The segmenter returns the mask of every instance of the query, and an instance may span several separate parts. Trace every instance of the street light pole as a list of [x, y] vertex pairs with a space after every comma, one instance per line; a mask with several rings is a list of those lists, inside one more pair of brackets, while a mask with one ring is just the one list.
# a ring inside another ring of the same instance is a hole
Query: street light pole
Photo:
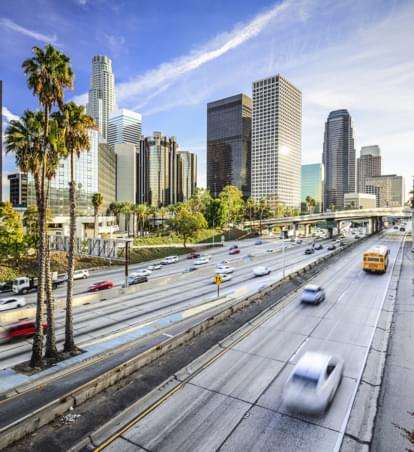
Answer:
[[285, 277], [285, 240], [286, 239], [282, 238], [282, 245], [283, 243], [282, 250], [282, 254], [283, 258], [282, 256], [283, 268], [283, 272], [282, 274], [284, 279]]
[[128, 286], [128, 272], [129, 254], [129, 240], [126, 240], [125, 243], [125, 288], [129, 287]]

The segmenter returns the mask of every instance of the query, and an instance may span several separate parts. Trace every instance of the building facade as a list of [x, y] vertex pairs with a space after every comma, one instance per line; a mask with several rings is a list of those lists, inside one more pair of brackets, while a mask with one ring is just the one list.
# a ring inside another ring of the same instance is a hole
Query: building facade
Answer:
[[3, 131], [2, 129], [3, 125], [3, 121], [2, 114], [3, 110], [2, 106], [3, 104], [2, 102], [3, 84], [2, 80], [0, 80], [0, 202], [2, 202], [3, 198]]
[[324, 165], [325, 171], [324, 209], [340, 208], [344, 208], [344, 193], [354, 193], [356, 190], [356, 177], [355, 154], [352, 119], [346, 109], [331, 111], [325, 124], [323, 152], [322, 160]]
[[359, 193], [363, 193], [366, 189], [365, 182], [366, 177], [375, 176], [381, 176], [381, 168], [382, 164], [381, 160], [380, 149], [376, 144], [371, 146], [365, 146], [361, 148], [360, 154], [360, 158], [357, 159], [357, 189]]
[[116, 103], [115, 100], [115, 86], [114, 75], [112, 71], [112, 60], [105, 56], [94, 56], [92, 62], [92, 73], [90, 83], [90, 87], [88, 99], [87, 110], [88, 114], [93, 117], [98, 128], [99, 133], [104, 139], [108, 139], [108, 128], [109, 114], [115, 110]]
[[178, 145], [175, 137], [169, 137], [163, 136], [161, 132], [154, 132], [152, 136], [146, 137], [141, 137], [138, 154], [138, 168], [137, 203], [146, 203], [151, 206], [159, 207], [177, 203], [177, 153]]
[[114, 147], [106, 143], [98, 143], [98, 190], [103, 196], [103, 201], [102, 210], [108, 209], [109, 205], [116, 200], [116, 155], [114, 149]]
[[27, 208], [28, 184], [28, 174], [19, 172], [21, 173], [9, 174], [8, 177], [10, 188], [9, 195], [9, 199], [12, 204], [14, 208]]
[[113, 145], [123, 143], [132, 143], [138, 146], [142, 132], [142, 118], [141, 114], [125, 109], [121, 109], [109, 114], [108, 131], [108, 136], [107, 143]]
[[352, 209], [367, 209], [376, 207], [376, 195], [372, 194], [364, 193], [345, 193], [344, 196], [344, 207]]
[[242, 93], [227, 98], [208, 103], [207, 108], [207, 185], [213, 197], [217, 197], [226, 185], [235, 185], [242, 191], [245, 198], [250, 197], [251, 175], [251, 138], [252, 104], [251, 98]]
[[114, 147], [117, 163], [116, 190], [116, 200], [121, 202], [128, 201], [136, 204], [138, 203], [137, 192], [138, 170], [138, 160], [137, 149], [135, 145], [131, 143], [123, 143], [119, 144], [115, 144]]
[[197, 158], [196, 154], [186, 151], [178, 151], [177, 154], [177, 201], [182, 202], [187, 201], [192, 195], [197, 185]]
[[324, 179], [324, 171], [323, 164], [318, 163], [316, 164], [310, 164], [302, 165], [301, 180], [301, 205], [302, 211], [307, 211], [306, 199], [308, 196], [312, 197], [315, 201], [315, 206], [313, 210], [316, 213], [323, 211], [323, 201]]
[[377, 207], [403, 207], [405, 200], [405, 188], [404, 179], [402, 176], [392, 175], [382, 175], [380, 176], [373, 176], [365, 178], [365, 192], [374, 194], [376, 195]]
[[300, 206], [301, 194], [301, 139], [302, 117], [302, 92], [280, 75], [253, 82], [252, 142], [251, 163], [251, 194], [258, 202], [262, 197], [266, 197], [270, 205], [275, 206], [280, 202], [284, 203], [287, 207], [296, 208]]

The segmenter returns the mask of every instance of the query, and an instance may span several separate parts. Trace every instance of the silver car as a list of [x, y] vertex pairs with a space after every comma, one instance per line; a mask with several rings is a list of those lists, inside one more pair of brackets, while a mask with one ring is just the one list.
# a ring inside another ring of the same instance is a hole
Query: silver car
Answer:
[[326, 296], [325, 292], [323, 288], [319, 286], [314, 284], [310, 284], [310, 285], [305, 286], [303, 293], [302, 293], [300, 301], [303, 303], [318, 304], [325, 300]]
[[285, 385], [283, 396], [283, 400], [286, 407], [292, 411], [309, 414], [318, 414], [327, 411], [335, 395], [342, 378], [344, 364], [340, 357], [317, 352], [308, 352], [303, 355], [294, 368]]

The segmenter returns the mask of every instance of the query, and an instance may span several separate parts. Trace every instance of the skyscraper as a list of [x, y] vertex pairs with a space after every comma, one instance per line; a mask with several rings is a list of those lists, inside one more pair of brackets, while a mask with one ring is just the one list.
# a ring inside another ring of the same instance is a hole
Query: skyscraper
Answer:
[[381, 160], [380, 149], [378, 145], [373, 145], [371, 146], [365, 146], [361, 148], [360, 154], [360, 158], [357, 159], [357, 188], [359, 193], [363, 193], [366, 192], [366, 187], [365, 183], [366, 177], [373, 176], [381, 176]]
[[116, 155], [113, 146], [106, 143], [98, 143], [98, 190], [103, 196], [103, 201], [102, 210], [106, 210], [112, 202], [116, 201]]
[[135, 145], [131, 143], [122, 143], [120, 144], [115, 144], [114, 147], [117, 161], [116, 196], [117, 201], [128, 201], [136, 204], [138, 203], [137, 196], [138, 164], [138, 158], [137, 149]]
[[251, 155], [251, 99], [242, 93], [227, 98], [208, 103], [207, 108], [207, 184], [213, 196], [217, 196], [226, 185], [235, 185], [241, 190], [246, 198], [250, 195]]
[[306, 198], [309, 196], [313, 198], [315, 202], [314, 212], [321, 212], [323, 209], [324, 176], [324, 169], [322, 163], [318, 163], [314, 164], [310, 164], [302, 165], [301, 186], [301, 198], [302, 210], [307, 211]]
[[88, 114], [94, 118], [99, 132], [104, 139], [107, 139], [108, 135], [108, 127], [109, 113], [115, 110], [115, 99], [114, 76], [112, 72], [112, 62], [107, 56], [94, 56], [92, 62], [92, 71], [87, 109]]
[[186, 151], [178, 151], [177, 154], [177, 201], [183, 202], [189, 199], [193, 194], [197, 184], [197, 158], [196, 154]]
[[2, 202], [3, 190], [3, 150], [2, 146], [3, 142], [3, 135], [2, 126], [3, 120], [2, 115], [3, 111], [2, 106], [2, 80], [0, 80], [0, 202]]
[[28, 178], [28, 174], [19, 172], [20, 173], [10, 174], [9, 173], [8, 178], [10, 186], [9, 199], [12, 204], [14, 208], [27, 208], [27, 200]]
[[322, 158], [325, 170], [324, 208], [344, 208], [344, 193], [354, 193], [356, 190], [356, 182], [355, 153], [352, 122], [351, 116], [346, 109], [331, 111], [325, 124], [323, 151]]
[[376, 199], [377, 207], [400, 207], [404, 205], [405, 197], [405, 185], [403, 176], [391, 175], [369, 176], [365, 178], [366, 192], [376, 195]]
[[109, 114], [108, 133], [108, 144], [113, 145], [123, 143], [132, 143], [139, 146], [142, 130], [142, 118], [141, 114], [125, 109], [121, 109]]
[[138, 169], [137, 198], [137, 203], [147, 203], [151, 206], [159, 207], [177, 203], [177, 151], [178, 145], [175, 137], [169, 137], [163, 136], [161, 132], [154, 132], [153, 136], [145, 137], [142, 136], [139, 144], [138, 161], [137, 165]]
[[280, 75], [253, 82], [252, 148], [251, 163], [251, 195], [258, 201], [262, 197], [266, 197], [270, 204], [274, 206], [280, 202], [284, 203], [287, 207], [296, 208], [300, 206], [301, 192], [301, 136], [302, 114], [302, 98], [301, 91]]

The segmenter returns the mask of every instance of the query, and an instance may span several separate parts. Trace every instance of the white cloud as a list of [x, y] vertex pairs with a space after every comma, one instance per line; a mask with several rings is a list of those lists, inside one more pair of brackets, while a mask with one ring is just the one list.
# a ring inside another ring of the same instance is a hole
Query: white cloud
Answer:
[[125, 46], [125, 42], [126, 42], [125, 38], [121, 35], [104, 34], [105, 38], [107, 42], [107, 45], [112, 55], [117, 55], [122, 51], [126, 51], [127, 49]]
[[6, 118], [8, 122], [9, 121], [14, 120], [18, 120], [19, 118], [20, 117], [16, 115], [11, 112], [7, 107], [3, 106], [2, 111], [2, 116]]
[[57, 35], [46, 35], [29, 29], [19, 25], [13, 21], [9, 19], [4, 17], [0, 17], [0, 25], [18, 33], [28, 36], [42, 42], [48, 43], [52, 43], [57, 44]]

